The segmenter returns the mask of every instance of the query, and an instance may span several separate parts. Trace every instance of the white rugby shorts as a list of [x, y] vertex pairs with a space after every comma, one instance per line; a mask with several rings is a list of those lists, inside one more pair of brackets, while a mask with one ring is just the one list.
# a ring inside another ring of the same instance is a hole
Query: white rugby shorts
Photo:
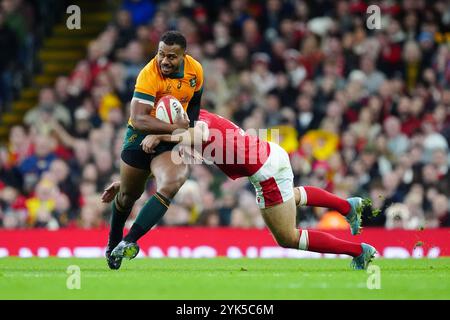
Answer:
[[286, 202], [294, 196], [293, 185], [293, 179], [294, 177], [288, 154], [282, 147], [275, 143], [269, 141], [270, 147], [270, 153], [268, 158], [261, 168], [256, 173], [248, 178], [255, 188], [256, 194], [256, 201], [260, 208], [262, 209]]

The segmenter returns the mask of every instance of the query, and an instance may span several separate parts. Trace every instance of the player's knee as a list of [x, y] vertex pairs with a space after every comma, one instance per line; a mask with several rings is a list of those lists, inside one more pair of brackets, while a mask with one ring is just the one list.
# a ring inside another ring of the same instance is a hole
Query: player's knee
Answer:
[[139, 197], [138, 195], [126, 192], [119, 192], [117, 196], [117, 202], [116, 202], [120, 208], [118, 209], [127, 210], [133, 207], [134, 204]]
[[158, 186], [157, 191], [166, 197], [170, 199], [172, 199], [176, 194], [181, 187], [183, 185], [187, 178], [186, 176], [180, 176], [175, 179], [170, 179], [172, 180], [163, 182]]

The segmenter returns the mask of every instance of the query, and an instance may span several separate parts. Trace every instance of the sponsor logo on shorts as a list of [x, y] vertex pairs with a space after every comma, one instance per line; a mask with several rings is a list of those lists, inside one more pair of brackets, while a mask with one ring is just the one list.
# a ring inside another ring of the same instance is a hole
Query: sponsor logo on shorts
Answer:
[[136, 139], [138, 135], [137, 134], [133, 134], [128, 138], [128, 142], [133, 143]]

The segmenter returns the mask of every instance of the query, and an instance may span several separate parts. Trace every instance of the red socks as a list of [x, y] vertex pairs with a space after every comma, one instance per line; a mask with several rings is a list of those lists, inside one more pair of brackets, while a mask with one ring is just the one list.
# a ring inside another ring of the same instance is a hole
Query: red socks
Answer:
[[342, 240], [331, 235], [327, 233], [313, 230], [304, 230], [300, 229], [299, 249], [304, 250], [323, 253], [346, 254], [355, 257], [362, 253], [362, 249], [361, 244]]
[[[362, 252], [362, 244], [339, 239], [330, 234], [323, 232], [312, 230], [300, 230], [299, 250], [304, 250], [322, 253], [347, 254], [354, 257], [359, 256]], [[307, 186], [303, 187], [299, 187], [300, 195], [300, 201], [299, 205], [303, 205], [328, 208], [337, 211], [345, 216], [350, 212], [351, 207], [348, 201], [337, 196], [329, 192], [319, 188], [311, 186]]]
[[329, 192], [319, 188], [311, 186], [306, 186], [304, 187], [299, 187], [300, 195], [300, 204], [298, 205], [303, 205], [329, 208], [337, 211], [343, 215], [347, 215], [350, 211], [351, 207], [347, 200], [341, 198]]

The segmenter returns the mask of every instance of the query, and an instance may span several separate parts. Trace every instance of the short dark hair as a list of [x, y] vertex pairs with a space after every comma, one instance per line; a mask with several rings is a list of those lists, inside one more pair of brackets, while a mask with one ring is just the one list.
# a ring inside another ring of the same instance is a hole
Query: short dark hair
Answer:
[[186, 48], [186, 40], [184, 36], [178, 31], [167, 31], [161, 36], [160, 41], [164, 42], [167, 45], [179, 45], [184, 51]]

